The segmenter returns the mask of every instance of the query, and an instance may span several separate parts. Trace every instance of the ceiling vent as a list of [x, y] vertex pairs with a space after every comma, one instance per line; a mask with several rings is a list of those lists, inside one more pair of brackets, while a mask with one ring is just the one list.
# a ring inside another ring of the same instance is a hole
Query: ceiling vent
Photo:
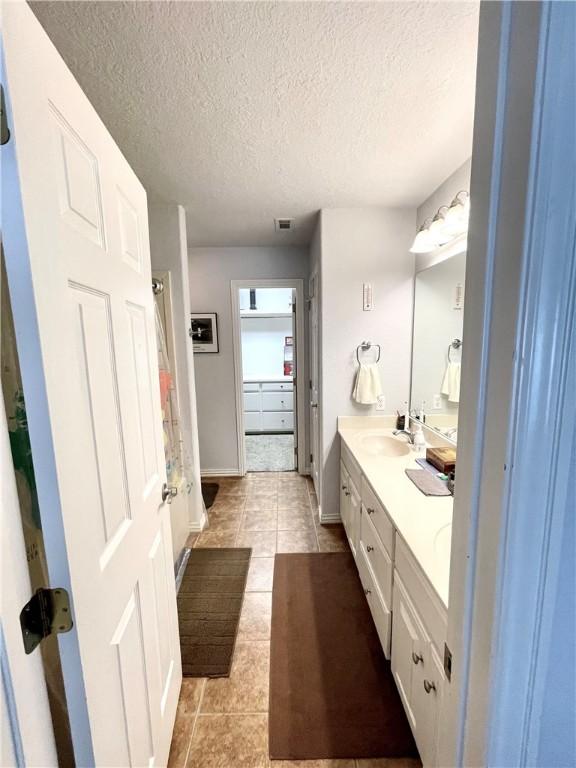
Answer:
[[295, 218], [277, 218], [273, 221], [275, 221], [275, 231], [284, 231], [293, 230], [295, 227]]

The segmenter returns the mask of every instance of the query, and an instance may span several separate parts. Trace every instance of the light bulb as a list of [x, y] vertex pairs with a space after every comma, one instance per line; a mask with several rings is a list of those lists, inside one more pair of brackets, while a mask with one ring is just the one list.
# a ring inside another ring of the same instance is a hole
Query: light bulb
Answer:
[[419, 254], [422, 253], [428, 253], [434, 250], [438, 244], [432, 235], [429, 229], [429, 225], [433, 222], [430, 218], [423, 223], [416, 235], [410, 250], [411, 253]]

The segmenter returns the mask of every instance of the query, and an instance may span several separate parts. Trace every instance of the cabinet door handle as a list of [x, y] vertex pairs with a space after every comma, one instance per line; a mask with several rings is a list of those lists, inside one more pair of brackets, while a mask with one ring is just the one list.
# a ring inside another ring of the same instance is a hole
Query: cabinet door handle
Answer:
[[374, 551], [374, 547], [369, 545], [367, 545], [366, 549], [368, 553]]
[[347, 486], [346, 485], [343, 485], [342, 484], [341, 489], [345, 491], [347, 490]]
[[347, 490], [346, 489], [345, 494], [346, 496], [350, 496], [351, 494], [351, 492]]
[[369, 589], [364, 589], [364, 592], [366, 596], [370, 594], [371, 594], [371, 590]]
[[425, 679], [423, 682], [424, 688], [427, 694], [428, 694], [432, 691], [436, 691], [436, 687], [434, 683], [429, 681]]
[[423, 657], [421, 654], [417, 654], [414, 652], [412, 652], [412, 659], [414, 664], [416, 665], [421, 662], [423, 662]]
[[372, 508], [366, 508], [367, 513], [370, 515], [374, 514], [374, 511], [376, 511]]

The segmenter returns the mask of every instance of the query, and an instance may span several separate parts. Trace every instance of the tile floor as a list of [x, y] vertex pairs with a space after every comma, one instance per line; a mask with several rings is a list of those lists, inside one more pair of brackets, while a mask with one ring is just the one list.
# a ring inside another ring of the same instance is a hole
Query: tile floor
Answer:
[[213, 507], [209, 511], [210, 527], [202, 533], [191, 537], [189, 546], [198, 547], [251, 546], [252, 557], [230, 678], [206, 679], [184, 678], [169, 761], [169, 768], [418, 768], [421, 763], [411, 760], [353, 760], [271, 761], [268, 757], [268, 696], [272, 583], [275, 552], [322, 552], [345, 551], [348, 547], [342, 525], [321, 526], [317, 519], [317, 500], [310, 480], [292, 472], [248, 474], [245, 478], [217, 478], [220, 488]]

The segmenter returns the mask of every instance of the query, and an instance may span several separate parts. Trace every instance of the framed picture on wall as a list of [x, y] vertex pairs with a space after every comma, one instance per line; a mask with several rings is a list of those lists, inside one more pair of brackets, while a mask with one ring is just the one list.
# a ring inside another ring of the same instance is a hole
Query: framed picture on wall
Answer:
[[218, 336], [217, 313], [191, 313], [191, 325], [189, 330], [189, 334], [193, 342], [193, 349], [195, 353], [219, 353]]

